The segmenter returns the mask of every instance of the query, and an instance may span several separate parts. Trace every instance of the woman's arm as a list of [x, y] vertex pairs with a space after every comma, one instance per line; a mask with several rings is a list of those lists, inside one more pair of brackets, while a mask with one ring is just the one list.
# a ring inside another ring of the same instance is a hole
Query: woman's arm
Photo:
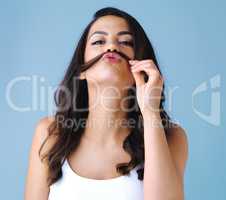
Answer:
[[[136, 92], [138, 103], [144, 119], [144, 136], [145, 154], [144, 177], [144, 200], [184, 200], [183, 181], [183, 176], [186, 162], [188, 155], [188, 147], [186, 135], [184, 130], [178, 126], [175, 128], [169, 128], [171, 129], [166, 135], [165, 133], [160, 114], [160, 104], [162, 97], [162, 92], [164, 81], [164, 77], [161, 75], [159, 70], [152, 59], [145, 60], [136, 60], [130, 61], [132, 74], [133, 73], [136, 84]], [[143, 70], [148, 76], [148, 80], [145, 82], [142, 72]]]
[[47, 117], [42, 119], [37, 123], [35, 130], [29, 156], [29, 162], [27, 175], [26, 180], [24, 196], [25, 200], [48, 200], [49, 188], [47, 184], [47, 167], [41, 160], [38, 152], [41, 146], [41, 145], [47, 136], [48, 134], [47, 129], [52, 120], [52, 119]]
[[183, 200], [184, 198], [183, 178], [186, 162], [188, 155], [188, 149], [187, 138], [184, 130], [179, 126], [171, 128], [166, 137], [163, 127], [161, 127], [161, 118], [159, 114], [148, 114], [144, 116], [144, 131], [145, 153], [144, 178], [144, 200]]

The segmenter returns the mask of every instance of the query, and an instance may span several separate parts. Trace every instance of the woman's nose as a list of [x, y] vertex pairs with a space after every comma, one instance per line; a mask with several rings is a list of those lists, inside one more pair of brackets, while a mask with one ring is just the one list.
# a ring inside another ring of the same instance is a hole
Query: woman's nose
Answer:
[[114, 43], [116, 42], [109, 42], [106, 46], [105, 52], [106, 51], [110, 51], [108, 50], [113, 51], [114, 50], [119, 51], [119, 48], [117, 44]]

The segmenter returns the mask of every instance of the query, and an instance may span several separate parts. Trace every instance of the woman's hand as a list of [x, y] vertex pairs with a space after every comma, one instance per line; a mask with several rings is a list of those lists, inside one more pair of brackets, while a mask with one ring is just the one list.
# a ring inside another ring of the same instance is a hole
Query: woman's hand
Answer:
[[[160, 73], [153, 61], [154, 60], [148, 59], [144, 60], [140, 60], [142, 61], [134, 60], [130, 60], [129, 62], [131, 65], [131, 70], [135, 80], [136, 84], [136, 93], [137, 99], [142, 115], [148, 112], [149, 113], [159, 113], [159, 108], [161, 97], [163, 82], [163, 78]], [[144, 77], [143, 70], [148, 76], [148, 81], [146, 82], [144, 81]]]

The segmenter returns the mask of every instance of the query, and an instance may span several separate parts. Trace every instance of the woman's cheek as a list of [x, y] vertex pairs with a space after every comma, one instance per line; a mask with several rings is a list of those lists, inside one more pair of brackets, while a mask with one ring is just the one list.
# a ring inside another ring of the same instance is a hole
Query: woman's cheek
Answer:
[[103, 51], [100, 51], [102, 50], [95, 48], [91, 48], [93, 49], [88, 49], [85, 51], [84, 58], [85, 62], [87, 62], [92, 59], [101, 54]]

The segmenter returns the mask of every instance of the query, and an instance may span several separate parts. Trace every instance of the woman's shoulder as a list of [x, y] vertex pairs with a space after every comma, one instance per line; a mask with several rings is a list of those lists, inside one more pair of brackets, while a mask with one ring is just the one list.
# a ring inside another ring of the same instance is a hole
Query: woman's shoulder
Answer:
[[170, 122], [170, 124], [168, 128], [167, 129], [167, 133], [166, 135], [167, 141], [169, 145], [172, 144], [172, 146], [176, 145], [176, 146], [180, 145], [184, 146], [185, 150], [187, 149], [188, 144], [188, 140], [187, 131], [179, 124], [174, 122]]
[[175, 122], [170, 122], [168, 127], [167, 130], [167, 137], [184, 137], [182, 138], [187, 139], [187, 135], [186, 131], [187, 132], [184, 127], [181, 127], [183, 126]]
[[187, 159], [188, 159], [189, 148], [188, 145], [188, 137], [186, 131], [183, 127], [178, 124], [176, 124], [174, 123], [168, 130], [166, 135], [167, 141], [171, 154], [176, 165], [179, 170], [181, 175], [183, 175]]
[[[48, 174], [48, 167], [44, 161], [43, 163], [41, 158], [40, 160], [40, 156], [39, 151], [44, 142], [47, 138], [49, 135], [48, 128], [50, 124], [54, 121], [54, 117], [45, 117], [41, 119], [36, 123], [36, 125], [35, 130], [33, 134], [33, 138], [30, 150], [29, 157], [28, 169], [26, 181], [25, 194], [25, 199], [30, 199], [34, 198], [34, 195], [38, 196], [39, 199], [47, 198], [48, 192], [48, 184], [46, 180], [47, 180]], [[52, 144], [54, 140], [50, 139], [52, 140], [47, 140], [48, 142], [43, 147], [43, 149], [46, 153], [51, 146], [51, 142]]]
[[36, 126], [40, 128], [45, 128], [43, 129], [47, 128], [48, 128], [48, 127], [54, 120], [54, 116], [47, 116], [43, 117], [40, 119], [39, 120], [36, 125]]
[[[43, 151], [45, 151], [46, 152], [52, 145], [55, 141], [55, 137], [51, 136], [49, 132], [49, 128], [50, 126], [54, 121], [54, 116], [46, 116], [42, 118], [36, 123], [35, 132], [33, 138], [33, 142], [37, 144], [40, 148], [45, 141], [45, 145], [43, 147]], [[48, 137], [48, 141], [47, 139]]]
[[35, 134], [36, 138], [38, 138], [42, 140], [43, 140], [48, 137], [49, 133], [48, 135], [48, 129], [50, 125], [51, 125], [54, 120], [54, 117], [52, 116], [46, 116], [40, 119], [39, 120], [36, 124], [35, 130]]

